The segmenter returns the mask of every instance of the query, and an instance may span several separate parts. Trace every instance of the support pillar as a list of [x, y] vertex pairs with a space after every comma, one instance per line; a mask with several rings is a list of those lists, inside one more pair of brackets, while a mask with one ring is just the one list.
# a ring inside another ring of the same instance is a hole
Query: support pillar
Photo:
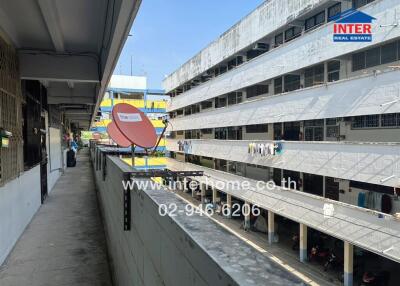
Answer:
[[244, 222], [244, 228], [245, 230], [249, 230], [251, 225], [250, 222], [250, 214], [251, 212], [250, 203], [246, 202], [245, 203], [243, 206]]
[[302, 172], [300, 172], [300, 179], [301, 185], [298, 187], [299, 191], [303, 192], [304, 190], [304, 186], [303, 188], [304, 184], [304, 173]]
[[228, 213], [227, 217], [229, 218], [233, 217], [231, 216], [232, 214], [232, 196], [229, 194], [227, 194], [226, 199], [227, 197], [226, 206], [227, 210], [226, 212]]
[[214, 206], [214, 208], [217, 202], [217, 189], [213, 188], [212, 191], [212, 202]]
[[353, 286], [353, 245], [345, 241], [344, 244], [344, 286]]
[[308, 229], [306, 225], [300, 223], [299, 245], [299, 249], [300, 261], [302, 262], [306, 262], [307, 260], [307, 245], [308, 233]]
[[207, 186], [205, 184], [201, 184], [200, 186], [201, 194], [201, 204], [204, 205], [205, 201], [206, 190]]
[[272, 244], [274, 242], [275, 228], [275, 215], [272, 211], [268, 210], [268, 240], [269, 244]]

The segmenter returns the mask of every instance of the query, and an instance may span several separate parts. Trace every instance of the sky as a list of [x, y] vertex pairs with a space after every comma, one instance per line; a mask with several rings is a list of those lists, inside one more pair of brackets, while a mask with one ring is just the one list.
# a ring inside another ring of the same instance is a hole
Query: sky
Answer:
[[143, 0], [137, 16], [131, 30], [131, 36], [127, 39], [114, 73], [115, 74], [131, 75], [131, 58], [132, 60], [132, 75], [148, 75], [148, 88], [161, 88], [162, 81], [166, 75], [170, 74], [245, 16], [246, 16], [265, 0], [147, 0]]

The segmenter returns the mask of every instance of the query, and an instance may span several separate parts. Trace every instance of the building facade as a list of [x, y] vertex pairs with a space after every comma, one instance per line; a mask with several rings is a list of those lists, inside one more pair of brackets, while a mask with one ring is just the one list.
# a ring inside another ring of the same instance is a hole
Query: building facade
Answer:
[[[265, 2], [165, 79], [163, 84], [166, 91], [171, 97], [171, 102], [167, 108], [171, 119], [171, 135], [167, 142], [167, 148], [171, 155], [168, 165], [171, 169], [196, 168], [203, 170], [216, 181], [251, 179], [255, 188], [235, 192], [229, 189], [210, 189], [206, 182], [201, 182], [199, 197], [203, 202], [209, 190], [212, 202], [219, 201], [229, 206], [234, 198], [247, 204], [260, 206], [267, 214], [269, 240], [274, 234], [273, 224], [275, 215], [290, 219], [299, 224], [300, 242], [300, 260], [307, 261], [307, 229], [314, 229], [342, 242], [344, 285], [352, 285], [355, 280], [354, 268], [357, 258], [355, 249], [373, 253], [394, 269], [399, 266], [400, 258], [400, 163], [400, 3], [395, 0], [373, 0], [329, 1], [323, 0], [287, 1], [271, 0]], [[276, 190], [261, 195], [255, 181], [274, 181], [277, 186]], [[345, 22], [348, 26], [345, 37], [353, 37], [341, 42], [335, 40], [336, 24]], [[324, 216], [324, 207], [333, 206], [335, 216], [341, 217], [340, 228], [334, 227], [333, 218]], [[282, 193], [281, 189], [289, 178], [297, 183], [291, 192]], [[381, 229], [392, 230], [384, 244]], [[352, 31], [349, 27], [365, 27], [369, 28]], [[310, 208], [314, 210], [314, 215], [309, 215]]]
[[[109, 86], [104, 96], [94, 123], [92, 128], [90, 129], [92, 133], [100, 133], [100, 137], [108, 143], [110, 138], [107, 133], [107, 126], [112, 120], [111, 112], [115, 105], [121, 103], [125, 103], [133, 106], [144, 112], [151, 121], [156, 131], [157, 135], [161, 134], [164, 128], [163, 119], [167, 115], [166, 111], [166, 107], [169, 100], [169, 97], [165, 95], [163, 90], [147, 88], [147, 78], [143, 76], [112, 75]], [[165, 140], [161, 140], [157, 150], [164, 153], [165, 149]], [[128, 146], [128, 148], [120, 148], [120, 151], [125, 151], [130, 154], [131, 150]], [[143, 148], [138, 147], [136, 152], [144, 152]]]

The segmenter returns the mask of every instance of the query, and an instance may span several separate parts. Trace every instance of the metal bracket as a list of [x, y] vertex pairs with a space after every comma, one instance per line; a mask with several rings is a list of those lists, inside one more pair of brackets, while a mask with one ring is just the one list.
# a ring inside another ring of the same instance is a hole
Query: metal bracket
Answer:
[[[124, 231], [130, 231], [131, 229], [131, 191], [129, 187], [123, 190], [123, 217]], [[129, 179], [129, 173], [123, 175], [125, 180]]]

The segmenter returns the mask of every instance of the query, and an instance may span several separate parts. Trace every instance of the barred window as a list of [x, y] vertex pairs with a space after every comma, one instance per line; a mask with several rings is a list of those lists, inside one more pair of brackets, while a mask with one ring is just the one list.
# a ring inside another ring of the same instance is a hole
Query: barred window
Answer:
[[353, 117], [352, 127], [355, 128], [370, 128], [379, 127], [379, 115], [369, 115], [365, 116], [359, 116]]
[[305, 87], [309, 87], [320, 84], [324, 83], [324, 65], [322, 64], [306, 69], [305, 72]]
[[352, 55], [352, 72], [360, 70], [365, 69], [366, 65], [365, 52], [360, 52]]
[[399, 126], [400, 120], [400, 114], [398, 113], [393, 113], [389, 114], [383, 114], [381, 117], [381, 126], [384, 127], [392, 127]]
[[253, 125], [247, 125], [246, 128], [246, 132], [249, 133], [264, 133], [268, 132], [268, 124], [257, 124]]
[[341, 13], [341, 3], [338, 3], [328, 8], [328, 21], [330, 21], [336, 16], [340, 13]]
[[370, 3], [376, 0], [353, 0], [353, 8], [356, 9], [357, 9]]
[[274, 94], [277, 94], [282, 93], [283, 86], [282, 77], [280, 77], [275, 79], [274, 80]]
[[212, 101], [204, 101], [202, 102], [201, 103], [201, 108], [203, 109], [207, 109], [212, 107]]
[[331, 82], [336, 81], [340, 79], [340, 61], [337, 61], [336, 60], [328, 62], [328, 67], [327, 65], [328, 71], [328, 82]]
[[326, 131], [326, 136], [329, 137], [335, 138], [339, 136], [339, 126], [327, 126]]
[[383, 64], [393, 62], [397, 60], [398, 58], [397, 51], [398, 53], [397, 48], [398, 42], [395, 42], [387, 44], [383, 46], [382, 45], [381, 56], [381, 63]]
[[379, 65], [380, 63], [380, 54], [381, 48], [379, 47], [377, 47], [366, 51], [366, 66], [367, 68]]

